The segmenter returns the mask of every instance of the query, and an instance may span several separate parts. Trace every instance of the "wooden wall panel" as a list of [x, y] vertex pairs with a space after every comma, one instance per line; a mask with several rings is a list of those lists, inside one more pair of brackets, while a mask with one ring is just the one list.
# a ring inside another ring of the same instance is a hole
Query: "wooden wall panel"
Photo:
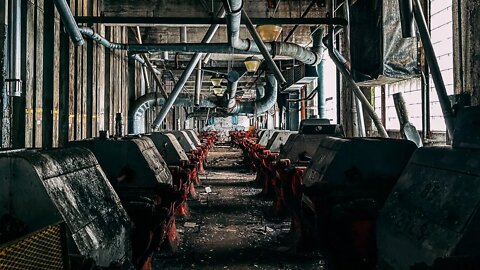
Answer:
[[35, 75], [34, 83], [35, 81], [34, 100], [34, 119], [35, 123], [34, 128], [34, 147], [42, 147], [42, 121], [43, 107], [42, 103], [43, 95], [43, 54], [42, 50], [44, 42], [43, 33], [44, 25], [43, 8], [43, 4], [44, 0], [36, 0], [36, 7], [35, 14], [36, 12], [35, 25], [36, 28], [35, 33], [35, 65], [34, 69]]

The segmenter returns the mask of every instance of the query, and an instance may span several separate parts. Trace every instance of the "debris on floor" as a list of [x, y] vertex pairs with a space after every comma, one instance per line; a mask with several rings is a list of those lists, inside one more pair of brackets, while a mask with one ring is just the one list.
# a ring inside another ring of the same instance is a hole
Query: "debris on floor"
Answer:
[[199, 190], [202, 190], [197, 199], [188, 201], [188, 206], [191, 212], [190, 217], [182, 222], [184, 229], [179, 233], [180, 239], [179, 250], [173, 254], [156, 254], [154, 262], [154, 269], [165, 269], [169, 270], [180, 269], [263, 269], [267, 270], [280, 269], [324, 269], [321, 254], [300, 254], [285, 246], [281, 241], [289, 231], [290, 220], [268, 221], [264, 218], [264, 211], [271, 206], [272, 202], [264, 200], [258, 195], [261, 190], [250, 185], [255, 178], [255, 174], [246, 170], [242, 163], [242, 151], [225, 145], [218, 145], [209, 152], [205, 175], [201, 175]]

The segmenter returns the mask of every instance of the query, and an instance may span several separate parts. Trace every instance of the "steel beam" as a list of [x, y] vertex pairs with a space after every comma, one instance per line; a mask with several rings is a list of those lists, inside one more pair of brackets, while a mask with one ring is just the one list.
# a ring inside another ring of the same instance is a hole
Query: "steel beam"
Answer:
[[[226, 24], [226, 18], [192, 17], [137, 17], [115, 16], [77, 16], [75, 19], [77, 23], [98, 23], [109, 24], [132, 25], [203, 25], [207, 26], [213, 24]], [[317, 25], [321, 24], [330, 25], [340, 25], [344, 26], [348, 24], [346, 20], [342, 18], [337, 18], [332, 18], [250, 18], [253, 24], [269, 24], [292, 25]]]

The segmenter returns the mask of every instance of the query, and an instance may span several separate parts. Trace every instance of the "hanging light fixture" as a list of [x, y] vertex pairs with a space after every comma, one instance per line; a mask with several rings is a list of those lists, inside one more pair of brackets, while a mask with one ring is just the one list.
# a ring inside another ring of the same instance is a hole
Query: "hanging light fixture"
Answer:
[[260, 65], [261, 61], [260, 59], [254, 56], [249, 56], [251, 57], [247, 57], [244, 61], [245, 66], [247, 70], [247, 72], [255, 73], [258, 69]]
[[210, 80], [211, 80], [212, 85], [215, 87], [220, 87], [221, 84], [223, 79], [217, 72], [216, 74], [212, 76]]
[[219, 96], [223, 96], [223, 95], [225, 91], [225, 89], [219, 86], [215, 86], [212, 88], [214, 95]]
[[260, 25], [256, 27], [256, 29], [263, 42], [273, 42], [277, 40], [280, 35], [282, 31], [282, 27], [278, 25]]

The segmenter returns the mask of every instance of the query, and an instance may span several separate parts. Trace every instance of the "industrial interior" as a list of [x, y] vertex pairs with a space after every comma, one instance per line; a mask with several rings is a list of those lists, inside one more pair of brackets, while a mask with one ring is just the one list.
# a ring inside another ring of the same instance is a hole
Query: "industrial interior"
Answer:
[[226, 269], [429, 270], [480, 269], [480, 0], [436, 0], [155, 0], [4, 0], [0, 4], [0, 269], [9, 269]]

